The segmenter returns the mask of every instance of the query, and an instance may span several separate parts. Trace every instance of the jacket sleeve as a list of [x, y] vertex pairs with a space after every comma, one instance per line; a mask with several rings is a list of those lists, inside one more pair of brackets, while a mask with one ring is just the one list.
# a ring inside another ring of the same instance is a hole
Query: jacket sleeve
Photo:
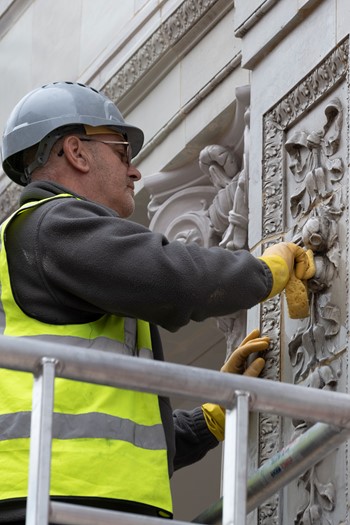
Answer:
[[175, 432], [175, 445], [176, 449], [174, 461], [174, 470], [187, 466], [203, 458], [208, 451], [216, 447], [219, 442], [209, 430], [206, 424], [201, 408], [198, 407], [190, 411], [175, 410], [173, 413]]
[[[24, 218], [20, 215], [8, 229], [9, 258], [10, 272], [17, 277], [12, 280], [16, 299], [27, 314], [47, 322], [78, 322], [82, 311], [91, 314], [112, 313], [117, 315], [140, 318], [173, 331], [187, 324], [190, 320], [201, 321], [209, 317], [228, 315], [242, 309], [248, 309], [268, 296], [272, 286], [272, 276], [267, 266], [245, 250], [232, 252], [218, 247], [207, 249], [194, 244], [184, 244], [178, 241], [170, 242], [163, 236], [131, 221], [119, 218], [110, 210], [89, 201], [68, 198], [55, 200], [40, 206]], [[56, 319], [46, 318], [52, 309], [68, 319]]]

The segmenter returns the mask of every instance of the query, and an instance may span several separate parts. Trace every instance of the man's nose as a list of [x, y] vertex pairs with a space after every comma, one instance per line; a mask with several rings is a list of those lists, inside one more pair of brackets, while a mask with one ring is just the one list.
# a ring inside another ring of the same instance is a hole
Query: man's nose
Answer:
[[141, 179], [141, 175], [140, 171], [133, 165], [131, 163], [128, 168], [128, 176], [134, 180], [139, 180]]

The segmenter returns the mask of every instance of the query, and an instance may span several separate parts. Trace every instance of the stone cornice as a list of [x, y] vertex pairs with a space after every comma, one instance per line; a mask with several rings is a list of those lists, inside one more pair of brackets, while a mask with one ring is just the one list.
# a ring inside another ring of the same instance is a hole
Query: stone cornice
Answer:
[[193, 0], [184, 0], [180, 6], [170, 15], [131, 57], [113, 76], [105, 85], [103, 89], [107, 96], [117, 103], [124, 114], [132, 110], [162, 77], [177, 64], [217, 22], [225, 16], [227, 12], [233, 8], [233, 2], [225, 0], [197, 0], [194, 4]]
[[256, 23], [260, 21], [267, 12], [276, 4], [278, 0], [265, 0], [260, 6], [260, 7], [256, 10], [237, 28], [234, 33], [237, 38], [242, 38]]

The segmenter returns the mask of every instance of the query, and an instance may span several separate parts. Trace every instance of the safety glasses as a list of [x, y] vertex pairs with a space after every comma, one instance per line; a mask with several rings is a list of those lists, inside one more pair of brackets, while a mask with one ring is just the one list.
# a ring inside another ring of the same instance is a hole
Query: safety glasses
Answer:
[[82, 137], [78, 137], [82, 141], [93, 142], [97, 142], [105, 144], [109, 146], [114, 145], [119, 146], [123, 146], [123, 152], [115, 148], [111, 148], [113, 152], [117, 155], [124, 164], [128, 166], [131, 164], [132, 154], [130, 143], [126, 141], [119, 141], [101, 140], [92, 138]]

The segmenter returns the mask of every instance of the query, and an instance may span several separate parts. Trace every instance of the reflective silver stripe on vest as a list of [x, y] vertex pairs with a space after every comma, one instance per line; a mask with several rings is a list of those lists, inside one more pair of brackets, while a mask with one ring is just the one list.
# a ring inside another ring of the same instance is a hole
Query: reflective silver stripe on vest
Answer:
[[[166, 450], [166, 444], [164, 432], [161, 424], [151, 426], [139, 425], [129, 420], [101, 413], [92, 412], [92, 413], [74, 415], [68, 414], [54, 413], [53, 418], [53, 438], [60, 439], [97, 438], [126, 441], [138, 447], [151, 450]], [[21, 438], [30, 438], [30, 428], [31, 412], [16, 412], [18, 413], [0, 415], [0, 441]]]
[[[1, 301], [0, 302], [0, 334], [3, 334], [5, 329], [5, 316]], [[0, 294], [1, 292], [1, 285], [0, 287]]]
[[[88, 349], [92, 349], [127, 355], [136, 356], [135, 352], [131, 353], [129, 349], [121, 342], [104, 337], [100, 337], [90, 340], [72, 336], [61, 336], [47, 334], [43, 335], [39, 335], [31, 336], [27, 335], [22, 337], [33, 339], [37, 339], [44, 342], [54, 342], [54, 343], [70, 345]], [[153, 359], [153, 352], [149, 349], [142, 349], [142, 356], [140, 352], [139, 356], [141, 357]], [[0, 321], [2, 310], [0, 307]]]
[[31, 339], [36, 339], [45, 342], [52, 342], [56, 343], [61, 344], [71, 345], [83, 348], [101, 350], [120, 354], [129, 355], [135, 355], [130, 353], [129, 349], [126, 348], [124, 344], [116, 340], [104, 337], [99, 337], [95, 339], [87, 339], [79, 337], [73, 336], [60, 336], [49, 334], [42, 335], [30, 335], [22, 336]]

